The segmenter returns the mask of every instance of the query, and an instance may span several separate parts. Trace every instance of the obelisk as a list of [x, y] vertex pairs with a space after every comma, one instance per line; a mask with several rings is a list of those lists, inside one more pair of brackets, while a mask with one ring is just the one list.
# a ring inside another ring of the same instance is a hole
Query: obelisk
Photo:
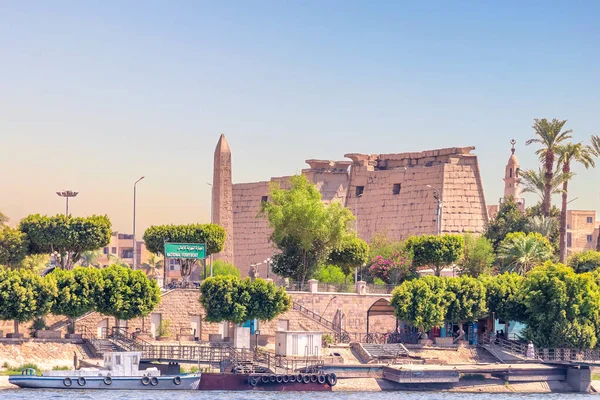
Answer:
[[225, 134], [221, 134], [214, 153], [214, 163], [212, 193], [212, 200], [213, 204], [212, 211], [212, 222], [225, 228], [226, 234], [226, 239], [223, 251], [214, 255], [214, 259], [218, 259], [228, 263], [234, 264], [233, 222], [232, 174], [231, 153]]

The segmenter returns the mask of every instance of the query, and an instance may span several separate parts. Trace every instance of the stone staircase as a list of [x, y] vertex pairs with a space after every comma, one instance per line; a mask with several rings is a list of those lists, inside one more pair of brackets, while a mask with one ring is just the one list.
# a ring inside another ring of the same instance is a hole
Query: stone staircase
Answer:
[[319, 314], [313, 311], [298, 303], [293, 301], [292, 304], [292, 309], [300, 313], [304, 316], [307, 317], [313, 321], [326, 328], [331, 332], [335, 334], [338, 342], [346, 343], [350, 342], [350, 336], [347, 331], [343, 329], [337, 324], [335, 324], [331, 321], [325, 318]]
[[408, 349], [401, 343], [389, 344], [377, 344], [361, 343], [360, 345], [364, 353], [372, 360], [394, 360], [401, 357], [409, 357], [410, 353]]

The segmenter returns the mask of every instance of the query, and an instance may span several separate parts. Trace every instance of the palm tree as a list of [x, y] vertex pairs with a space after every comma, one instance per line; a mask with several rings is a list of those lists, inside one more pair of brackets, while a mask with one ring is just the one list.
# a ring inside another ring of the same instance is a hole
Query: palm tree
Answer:
[[109, 262], [111, 262], [111, 264], [118, 265], [123, 267], [130, 268], [131, 266], [126, 262], [122, 259], [115, 255], [111, 254], [108, 255]]
[[94, 250], [96, 251], [84, 251], [81, 255], [78, 264], [85, 267], [99, 267], [99, 264], [97, 260], [102, 256], [101, 252], [98, 250]]
[[[545, 192], [545, 184], [546, 174], [542, 167], [539, 167], [537, 171], [533, 170], [520, 170], [520, 180], [524, 185], [522, 192], [525, 193], [532, 193], [537, 194], [540, 198], [542, 205], [546, 203]], [[553, 173], [551, 184], [551, 195], [557, 194], [561, 192], [561, 186], [565, 179], [569, 179], [571, 175], [566, 175], [558, 167]]]
[[554, 119], [551, 122], [546, 119], [534, 119], [534, 123], [533, 127], [536, 137], [526, 141], [526, 145], [537, 143], [541, 144], [542, 148], [538, 149], [536, 153], [544, 163], [545, 183], [544, 203], [542, 205], [542, 209], [545, 216], [550, 216], [552, 183], [555, 157], [557, 151], [562, 142], [571, 138], [572, 130], [562, 130], [567, 121]]
[[551, 247], [548, 241], [540, 235], [535, 233], [526, 234], [519, 232], [513, 234], [509, 234], [506, 239], [502, 241], [498, 249], [498, 259], [504, 262], [503, 270], [506, 272], [515, 272], [520, 275], [524, 275], [530, 270], [548, 260], [552, 257]]
[[[586, 169], [595, 166], [594, 156], [596, 155], [595, 150], [591, 147], [587, 145], [583, 145], [581, 142], [577, 143], [568, 143], [558, 147], [557, 152], [559, 156], [558, 165], [562, 166], [563, 174], [571, 174], [571, 163], [581, 163]], [[560, 231], [560, 241], [559, 246], [560, 252], [559, 259], [562, 264], [566, 261], [566, 245], [565, 241], [566, 233], [567, 207], [568, 183], [569, 179], [565, 179], [563, 183], [562, 196], [562, 202], [560, 224], [559, 233]]]
[[161, 275], [160, 271], [163, 269], [164, 261], [155, 254], [150, 252], [147, 262], [142, 265], [142, 266], [146, 271], [147, 274], [153, 278], [156, 278]]
[[558, 223], [555, 217], [534, 216], [528, 219], [527, 227], [529, 231], [539, 233], [545, 237], [549, 239], [552, 233], [556, 228]]

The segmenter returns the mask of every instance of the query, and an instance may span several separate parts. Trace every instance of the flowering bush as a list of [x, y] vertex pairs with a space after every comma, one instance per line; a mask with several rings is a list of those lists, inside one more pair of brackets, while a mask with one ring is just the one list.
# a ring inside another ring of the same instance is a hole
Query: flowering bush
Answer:
[[397, 284], [408, 278], [413, 272], [411, 269], [412, 261], [408, 255], [402, 252], [393, 254], [389, 257], [384, 257], [380, 255], [377, 256], [372, 259], [369, 268], [372, 276], [380, 279], [389, 284]]

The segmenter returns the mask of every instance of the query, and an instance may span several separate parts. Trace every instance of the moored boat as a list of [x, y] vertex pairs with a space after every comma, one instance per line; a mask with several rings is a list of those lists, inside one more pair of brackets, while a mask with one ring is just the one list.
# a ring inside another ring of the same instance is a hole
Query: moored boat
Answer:
[[9, 382], [22, 388], [65, 389], [98, 389], [113, 390], [117, 389], [138, 390], [197, 390], [201, 379], [201, 373], [192, 374], [164, 375], [156, 368], [138, 369], [141, 356], [141, 352], [115, 352], [104, 354], [104, 368], [83, 368], [78, 370], [64, 371], [44, 371], [41, 376], [37, 376], [37, 372], [32, 369], [25, 369], [21, 375], [9, 376]]

